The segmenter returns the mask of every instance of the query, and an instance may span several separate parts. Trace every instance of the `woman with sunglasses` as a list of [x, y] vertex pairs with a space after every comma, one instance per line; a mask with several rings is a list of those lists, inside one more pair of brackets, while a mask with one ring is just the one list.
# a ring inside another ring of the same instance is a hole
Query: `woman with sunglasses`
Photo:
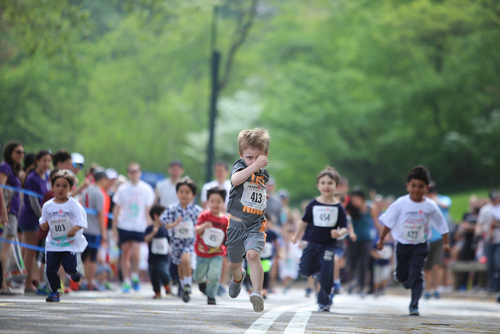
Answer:
[[[21, 188], [21, 182], [19, 175], [21, 168], [21, 164], [25, 153], [24, 148], [21, 142], [13, 141], [7, 144], [4, 150], [3, 155], [4, 160], [0, 164], [0, 185], [4, 185], [17, 188]], [[18, 192], [2, 188], [0, 192], [0, 225], [3, 225], [3, 232], [2, 237], [6, 239], [13, 240], [17, 234], [18, 224], [18, 219], [20, 207], [20, 197]], [[2, 246], [0, 252], [0, 261], [2, 268], [6, 269], [6, 263], [10, 248], [10, 244], [5, 242]], [[4, 281], [2, 287], [2, 291], [7, 287]], [[3, 278], [3, 270], [1, 274]]]

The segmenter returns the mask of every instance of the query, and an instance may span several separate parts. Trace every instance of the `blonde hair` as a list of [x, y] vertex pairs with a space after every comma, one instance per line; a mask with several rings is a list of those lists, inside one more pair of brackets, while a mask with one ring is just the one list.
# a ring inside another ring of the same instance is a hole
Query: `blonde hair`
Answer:
[[238, 138], [238, 146], [239, 154], [243, 156], [243, 151], [248, 148], [251, 147], [257, 148], [263, 151], [266, 156], [269, 153], [270, 137], [268, 130], [261, 128], [257, 128], [253, 129], [249, 129], [243, 130], [239, 133]]
[[321, 178], [325, 176], [327, 176], [331, 178], [336, 184], [336, 186], [338, 186], [340, 181], [340, 176], [336, 170], [332, 167], [328, 165], [327, 165], [324, 170], [323, 170], [318, 174], [317, 179], [317, 184]]

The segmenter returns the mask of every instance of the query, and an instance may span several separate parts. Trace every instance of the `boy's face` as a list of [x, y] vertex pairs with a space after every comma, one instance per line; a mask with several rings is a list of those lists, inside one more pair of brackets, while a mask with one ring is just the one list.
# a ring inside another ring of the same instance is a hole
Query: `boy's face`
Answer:
[[177, 192], [177, 196], [181, 205], [185, 205], [184, 206], [188, 204], [194, 199], [194, 195], [189, 186], [185, 185], [181, 185], [179, 188], [179, 190]]
[[317, 187], [323, 197], [333, 197], [335, 192], [336, 184], [336, 182], [331, 178], [327, 175], [324, 176], [318, 180]]
[[212, 194], [208, 199], [208, 207], [212, 213], [213, 214], [217, 214], [221, 212], [224, 206], [224, 199], [218, 194]]
[[229, 171], [222, 165], [217, 165], [215, 168], [214, 173], [216, 180], [221, 181], [223, 181], [227, 179], [229, 174]]
[[247, 166], [249, 166], [255, 162], [259, 156], [264, 155], [264, 151], [258, 148], [254, 147], [249, 147], [244, 150], [243, 149], [243, 154], [239, 156], [243, 159], [243, 160]]
[[416, 202], [420, 202], [424, 199], [423, 198], [427, 193], [429, 189], [429, 187], [424, 181], [415, 179], [411, 179], [406, 185], [407, 185], [407, 190], [410, 196], [411, 200], [415, 201]]
[[71, 188], [68, 180], [64, 178], [58, 178], [54, 183], [52, 187], [53, 192], [54, 190], [55, 196], [58, 200], [64, 200], [67, 198]]

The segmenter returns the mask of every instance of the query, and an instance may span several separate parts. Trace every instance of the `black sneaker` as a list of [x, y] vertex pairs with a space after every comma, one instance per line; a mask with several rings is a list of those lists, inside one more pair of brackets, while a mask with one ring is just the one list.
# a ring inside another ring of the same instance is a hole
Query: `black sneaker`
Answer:
[[201, 283], [198, 284], [198, 285], [200, 292], [203, 292], [201, 293], [206, 294], [207, 283], [205, 282]]
[[75, 273], [77, 274], [71, 275], [71, 279], [76, 283], [78, 283], [79, 282], [81, 278], [81, 274], [79, 272]]
[[215, 298], [213, 298], [207, 297], [207, 304], [210, 305], [216, 305], [216, 301]]
[[409, 314], [412, 316], [419, 316], [419, 312], [418, 307], [410, 307], [409, 310]]
[[190, 294], [191, 290], [189, 285], [185, 285], [183, 289], [182, 296], [182, 300], [186, 303], [190, 301]]

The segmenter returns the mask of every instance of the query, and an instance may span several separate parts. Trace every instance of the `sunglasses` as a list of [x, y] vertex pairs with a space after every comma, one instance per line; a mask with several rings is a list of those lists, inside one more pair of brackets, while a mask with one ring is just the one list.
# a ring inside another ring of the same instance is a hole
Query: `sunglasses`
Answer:
[[72, 164], [74, 168], [77, 168], [81, 170], [83, 168], [84, 164], [80, 163], [74, 163]]
[[140, 172], [140, 170], [128, 170], [127, 172], [130, 174], [135, 174]]
[[24, 155], [25, 153], [25, 152], [20, 150], [16, 150], [15, 152], [14, 150], [14, 153]]

